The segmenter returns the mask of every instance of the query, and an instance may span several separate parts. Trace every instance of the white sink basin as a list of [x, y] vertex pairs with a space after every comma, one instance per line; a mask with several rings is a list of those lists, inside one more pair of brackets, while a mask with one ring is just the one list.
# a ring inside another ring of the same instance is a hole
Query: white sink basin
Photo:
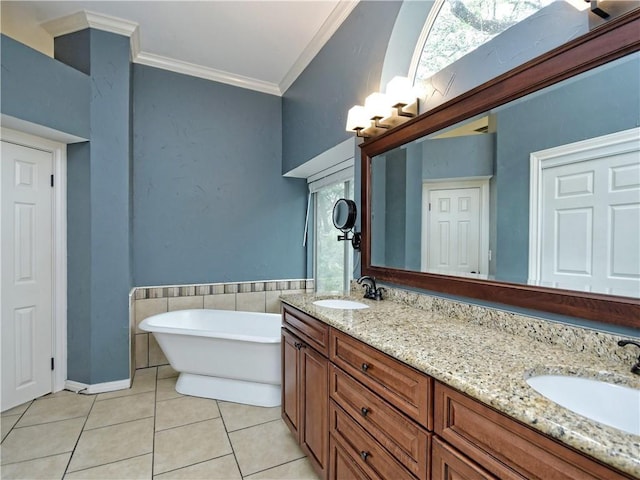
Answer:
[[337, 299], [326, 299], [324, 300], [318, 300], [313, 302], [313, 304], [322, 307], [337, 309], [346, 309], [350, 310], [355, 309], [364, 309], [369, 308], [368, 305], [358, 302], [349, 300]]
[[635, 435], [640, 435], [640, 390], [581, 377], [556, 375], [539, 375], [526, 380], [530, 386], [544, 396], [556, 403], [574, 412], [596, 421]]

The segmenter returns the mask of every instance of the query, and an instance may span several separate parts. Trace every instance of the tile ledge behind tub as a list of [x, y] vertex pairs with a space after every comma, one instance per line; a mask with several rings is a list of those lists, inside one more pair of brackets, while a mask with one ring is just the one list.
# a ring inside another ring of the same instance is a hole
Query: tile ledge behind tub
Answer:
[[[130, 361], [132, 377], [136, 369], [165, 365], [169, 363], [151, 334], [140, 331], [137, 327], [142, 320], [150, 315], [188, 308], [213, 308], [246, 310], [279, 313], [279, 294], [284, 293], [312, 293], [314, 289], [314, 279], [284, 279], [278, 280], [175, 285], [134, 287], [129, 293], [130, 347]], [[259, 294], [264, 294], [264, 300]]]
[[152, 298], [159, 298], [178, 297], [202, 295], [212, 295], [228, 293], [244, 293], [268, 291], [289, 290], [304, 290], [311, 293], [314, 289], [314, 279], [287, 279], [285, 280], [251, 281], [243, 282], [226, 282], [202, 284], [193, 284], [156, 286], [134, 287], [129, 294], [136, 300]]

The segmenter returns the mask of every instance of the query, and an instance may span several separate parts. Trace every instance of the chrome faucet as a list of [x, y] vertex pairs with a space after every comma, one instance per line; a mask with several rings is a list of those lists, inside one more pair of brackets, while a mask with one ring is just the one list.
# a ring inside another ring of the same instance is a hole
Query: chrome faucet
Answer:
[[377, 287], [376, 285], [375, 278], [368, 276], [361, 276], [357, 281], [358, 284], [362, 284], [364, 286], [365, 290], [364, 298], [371, 299], [379, 301], [383, 299], [382, 292], [386, 290], [382, 287]]
[[[621, 340], [617, 342], [619, 346], [623, 347], [630, 344], [636, 346], [640, 348], [640, 343], [630, 340]], [[637, 362], [631, 367], [631, 371], [632, 373], [640, 375], [640, 357], [639, 355]]]

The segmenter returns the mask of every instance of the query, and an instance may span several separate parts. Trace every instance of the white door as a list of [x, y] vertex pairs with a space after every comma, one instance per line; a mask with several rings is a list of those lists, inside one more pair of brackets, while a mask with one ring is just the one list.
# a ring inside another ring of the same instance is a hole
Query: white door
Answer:
[[555, 287], [636, 297], [640, 295], [640, 155], [637, 150], [546, 168], [542, 171], [541, 186], [541, 267], [540, 276], [541, 284]]
[[52, 200], [51, 176], [53, 167], [53, 153], [47, 152], [2, 141], [0, 185], [1, 237], [1, 284], [0, 288], [2, 353], [1, 410], [3, 411], [52, 391], [52, 374], [51, 370], [52, 344]]
[[479, 263], [480, 257], [480, 188], [462, 188], [458, 189], [431, 190], [429, 194], [428, 251], [427, 268], [429, 272], [448, 274], [478, 274], [480, 269]]

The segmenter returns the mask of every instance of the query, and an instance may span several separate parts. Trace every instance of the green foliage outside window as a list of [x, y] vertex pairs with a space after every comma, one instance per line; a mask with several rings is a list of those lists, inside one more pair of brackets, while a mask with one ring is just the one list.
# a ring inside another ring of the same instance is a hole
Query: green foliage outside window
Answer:
[[430, 30], [416, 71], [415, 82], [423, 81], [512, 26], [549, 4], [553, 0], [445, 0]]

